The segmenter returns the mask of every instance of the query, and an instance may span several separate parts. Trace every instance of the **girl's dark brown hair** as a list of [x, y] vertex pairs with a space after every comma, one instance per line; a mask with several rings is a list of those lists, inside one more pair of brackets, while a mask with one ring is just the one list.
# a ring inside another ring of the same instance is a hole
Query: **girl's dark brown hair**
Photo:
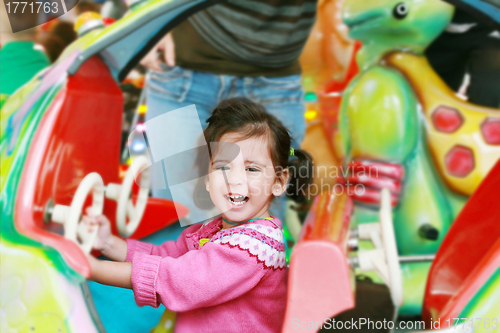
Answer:
[[[297, 202], [303, 202], [309, 185], [312, 179], [312, 159], [305, 151], [294, 149], [294, 157], [289, 161], [290, 156], [291, 140], [290, 134], [283, 124], [275, 117], [267, 112], [263, 106], [245, 98], [232, 98], [223, 101], [215, 108], [211, 116], [207, 121], [208, 125], [204, 132], [204, 136], [209, 148], [208, 150], [211, 158], [210, 142], [219, 142], [223, 135], [230, 133], [237, 133], [239, 141], [254, 137], [264, 137], [269, 144], [269, 153], [275, 169], [277, 178], [281, 178], [283, 170], [288, 169], [290, 177], [286, 194]], [[198, 160], [201, 170], [208, 170], [210, 158], [206, 157]], [[196, 204], [203, 208], [211, 208], [206, 198], [200, 201], [195, 197]], [[195, 193], [200, 192], [198, 187]]]

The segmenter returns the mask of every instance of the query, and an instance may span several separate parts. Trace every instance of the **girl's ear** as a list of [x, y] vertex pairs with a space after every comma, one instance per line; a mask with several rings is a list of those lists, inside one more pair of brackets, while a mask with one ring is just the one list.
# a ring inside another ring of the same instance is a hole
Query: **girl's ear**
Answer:
[[210, 192], [209, 188], [210, 188], [208, 177], [205, 177], [205, 182], [204, 180], [205, 184], [206, 190], [208, 192]]
[[273, 186], [273, 192], [272, 194], [277, 197], [277, 196], [281, 196], [286, 190], [289, 179], [290, 174], [288, 168], [286, 168], [276, 174], [277, 175], [275, 183]]

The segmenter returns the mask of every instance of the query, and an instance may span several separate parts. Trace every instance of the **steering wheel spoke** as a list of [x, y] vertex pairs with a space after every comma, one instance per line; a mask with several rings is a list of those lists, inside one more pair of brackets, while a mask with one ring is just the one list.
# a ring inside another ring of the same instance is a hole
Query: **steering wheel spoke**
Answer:
[[149, 189], [145, 187], [140, 187], [135, 205], [131, 199], [132, 190], [135, 180], [141, 176], [141, 185], [148, 184], [150, 179], [149, 171], [150, 162], [145, 156], [139, 156], [134, 159], [127, 172], [121, 185], [117, 184], [108, 184], [106, 191], [106, 197], [118, 201], [116, 216], [117, 229], [123, 238], [131, 236], [137, 228], [142, 218], [146, 206], [149, 193]]
[[359, 239], [370, 239], [375, 248], [374, 250], [360, 251], [358, 255], [359, 268], [363, 271], [375, 270], [390, 289], [393, 302], [399, 308], [403, 303], [403, 288], [401, 271], [393, 224], [392, 217], [391, 195], [388, 189], [382, 189], [379, 215], [380, 223], [366, 223], [358, 226], [358, 231]]
[[87, 226], [81, 221], [81, 217], [84, 204], [88, 195], [92, 193], [92, 201], [91, 208], [94, 215], [101, 215], [103, 211], [104, 197], [104, 186], [103, 181], [100, 175], [94, 172], [87, 175], [80, 183], [74, 196], [70, 206], [60, 205], [55, 205], [52, 214], [52, 222], [64, 224], [64, 237], [77, 243], [85, 253], [90, 253], [91, 248], [97, 234], [97, 227], [92, 233], [88, 233]]
[[131, 199], [129, 199], [127, 203], [127, 216], [128, 216], [130, 220], [136, 220], [137, 218], [137, 212], [133, 203]]

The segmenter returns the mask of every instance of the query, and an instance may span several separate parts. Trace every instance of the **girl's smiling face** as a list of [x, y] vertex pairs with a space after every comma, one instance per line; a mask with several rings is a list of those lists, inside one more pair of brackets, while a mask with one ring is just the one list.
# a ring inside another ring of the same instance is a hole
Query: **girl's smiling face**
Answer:
[[[212, 149], [213, 154], [210, 168], [210, 172], [206, 181], [206, 188], [210, 195], [211, 200], [226, 220], [234, 222], [242, 222], [254, 218], [260, 218], [269, 217], [268, 211], [273, 195], [278, 196], [284, 193], [288, 177], [288, 170], [284, 170], [281, 178], [277, 178], [268, 147], [268, 139], [264, 137], [253, 137], [240, 141], [237, 133], [227, 133], [221, 137], [220, 142], [216, 149]], [[230, 145], [223, 145], [224, 141], [235, 144], [239, 147], [239, 152], [235, 159], [234, 147], [230, 149]]]

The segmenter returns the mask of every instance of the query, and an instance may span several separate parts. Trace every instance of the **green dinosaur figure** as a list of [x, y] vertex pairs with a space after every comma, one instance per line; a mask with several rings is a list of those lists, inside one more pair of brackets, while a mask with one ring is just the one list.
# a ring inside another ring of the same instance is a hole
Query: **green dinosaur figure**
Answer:
[[[350, 176], [346, 179], [356, 186], [363, 185], [362, 190], [352, 196], [356, 203], [352, 225], [376, 221], [381, 188], [389, 188], [392, 196], [394, 229], [399, 256], [432, 255], [436, 253], [451, 225], [466, 202], [500, 157], [500, 141], [497, 137], [500, 127], [500, 110], [471, 104], [457, 97], [435, 73], [423, 55], [424, 50], [449, 24], [454, 11], [453, 7], [439, 0], [347, 0], [343, 9], [343, 19], [349, 28], [350, 37], [361, 41], [363, 45], [357, 56], [360, 72], [350, 83], [344, 94], [339, 116], [340, 154], [344, 160], [344, 167], [350, 166]], [[401, 263], [403, 280], [404, 302], [398, 313], [405, 315], [418, 315], [421, 311], [427, 277], [431, 262]], [[366, 248], [370, 244], [360, 244]]]
[[[362, 41], [363, 45], [357, 56], [360, 72], [351, 82], [344, 94], [339, 117], [339, 128], [342, 139], [341, 148], [346, 166], [353, 161], [389, 163], [402, 166], [405, 174], [399, 179], [393, 179], [401, 189], [394, 191], [397, 203], [393, 211], [394, 225], [399, 255], [434, 254], [458, 212], [466, 201], [466, 197], [455, 194], [447, 188], [434, 166], [425, 138], [418, 96], [408, 79], [397, 69], [386, 65], [384, 59], [390, 52], [401, 51], [422, 55], [425, 49], [445, 28], [450, 21], [453, 13], [453, 7], [438, 0], [346, 0], [343, 11], [343, 21], [349, 28], [351, 38]], [[415, 315], [420, 313], [427, 274], [430, 267], [429, 263], [402, 264], [404, 292], [404, 304], [400, 309], [400, 314]], [[377, 221], [378, 210], [366, 203], [355, 205], [353, 224]], [[424, 224], [438, 231], [437, 239], [431, 240], [419, 236], [419, 230]]]

